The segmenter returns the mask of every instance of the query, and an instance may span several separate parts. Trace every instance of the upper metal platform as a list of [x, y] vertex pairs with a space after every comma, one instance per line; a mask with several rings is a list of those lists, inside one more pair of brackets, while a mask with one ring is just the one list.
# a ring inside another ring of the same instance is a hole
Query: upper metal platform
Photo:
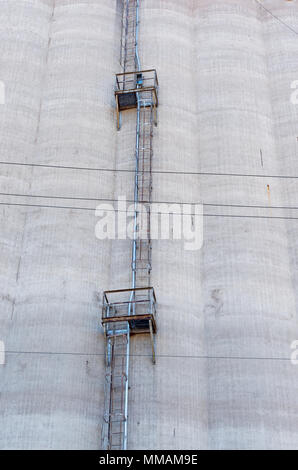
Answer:
[[117, 112], [117, 127], [120, 128], [120, 112], [130, 109], [137, 108], [138, 102], [138, 96], [143, 106], [152, 106], [155, 110], [158, 106], [158, 81], [157, 74], [155, 69], [149, 69], [151, 70], [146, 70], [120, 73], [116, 74], [115, 96]]

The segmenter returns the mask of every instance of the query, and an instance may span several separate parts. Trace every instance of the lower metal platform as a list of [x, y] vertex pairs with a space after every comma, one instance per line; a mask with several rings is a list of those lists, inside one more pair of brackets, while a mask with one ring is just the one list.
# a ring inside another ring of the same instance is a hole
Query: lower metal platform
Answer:
[[[157, 331], [156, 318], [156, 299], [154, 290], [151, 286], [146, 288], [124, 289], [119, 290], [105, 291], [103, 295], [102, 324], [107, 335], [111, 326], [114, 328], [116, 323], [128, 322], [131, 334], [144, 334], [146, 333], [154, 335]], [[153, 345], [155, 344], [152, 337]]]

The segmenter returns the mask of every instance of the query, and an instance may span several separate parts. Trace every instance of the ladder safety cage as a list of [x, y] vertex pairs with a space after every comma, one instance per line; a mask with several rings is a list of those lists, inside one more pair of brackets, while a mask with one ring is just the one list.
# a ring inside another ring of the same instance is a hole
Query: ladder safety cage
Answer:
[[122, 14], [121, 29], [120, 52], [120, 64], [123, 71], [134, 70], [137, 68], [138, 62], [137, 52], [138, 20], [139, 0], [122, 0]]

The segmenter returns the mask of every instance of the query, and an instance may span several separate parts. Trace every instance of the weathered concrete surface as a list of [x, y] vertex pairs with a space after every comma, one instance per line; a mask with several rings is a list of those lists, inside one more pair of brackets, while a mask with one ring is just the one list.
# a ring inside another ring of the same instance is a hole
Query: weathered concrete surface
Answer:
[[[233, 217], [214, 216], [205, 218], [202, 268], [204, 304], [206, 354], [209, 358], [206, 378], [208, 385], [208, 434], [209, 446], [216, 449], [297, 448], [298, 437], [293, 425], [298, 413], [298, 401], [293, 391], [297, 388], [297, 370], [287, 363], [291, 354], [290, 346], [297, 333], [297, 320], [293, 274], [286, 220], [265, 218], [289, 215], [269, 208], [284, 205], [284, 185], [279, 179], [257, 178], [214, 177], [202, 179], [202, 198], [205, 203], [236, 205], [259, 205], [269, 209], [258, 209], [205, 206], [205, 213], [237, 216]], [[278, 175], [282, 169], [283, 156], [276, 144], [274, 107], [277, 102], [269, 84], [271, 80], [279, 82], [278, 71], [268, 67], [273, 58], [267, 53], [268, 21], [274, 29], [276, 37], [283, 37], [283, 43], [291, 44], [296, 41], [295, 35], [277, 24], [255, 2], [224, 1], [197, 2], [196, 22], [198, 101], [197, 111], [199, 140], [198, 153], [201, 171], [228, 173]], [[290, 81], [283, 78], [283, 105], [289, 110]], [[285, 12], [289, 6], [277, 7], [278, 2], [263, 2], [269, 7], [284, 12], [284, 20], [291, 23], [291, 19]], [[287, 222], [293, 232], [297, 232], [297, 220]], [[298, 15], [297, 5], [293, 4], [292, 9]], [[279, 73], [285, 73], [285, 63]], [[237, 215], [253, 216], [248, 219]], [[295, 205], [295, 198], [291, 198], [291, 204]], [[292, 168], [288, 173], [295, 173]]]
[[[133, 338], [130, 381], [129, 447], [143, 449], [210, 449], [297, 448], [298, 380], [297, 369], [290, 362], [290, 343], [297, 338], [297, 221], [271, 217], [295, 216], [295, 211], [275, 210], [274, 206], [298, 206], [296, 181], [271, 178], [154, 174], [153, 197], [155, 201], [205, 202], [204, 249], [194, 252], [185, 251], [183, 242], [154, 241], [152, 281], [159, 300], [158, 360], [156, 366], [151, 366], [149, 338]], [[130, 241], [98, 242], [94, 235], [96, 198], [132, 197], [133, 179], [132, 174], [50, 168], [1, 165], [1, 192], [32, 195], [40, 197], [1, 196], [1, 202], [71, 207], [73, 209], [13, 206], [1, 206], [1, 335], [8, 351], [6, 365], [0, 367], [1, 448], [100, 449], [100, 431], [103, 406], [103, 339], [99, 327], [99, 295], [104, 289], [130, 287]], [[251, 175], [297, 174], [297, 107], [290, 103], [291, 82], [298, 79], [297, 38], [252, 0], [141, 0], [140, 52], [143, 67], [157, 67], [160, 83], [159, 125], [154, 135], [154, 169]], [[1, 0], [1, 78], [7, 85], [7, 105], [0, 107], [1, 160], [78, 167], [134, 168], [135, 113], [125, 113], [121, 133], [116, 133], [113, 97], [113, 74], [118, 71], [119, 41], [119, 3], [115, 0]], [[266, 0], [262, 3], [298, 31], [298, 2]]]
[[[102, 358], [103, 342], [99, 329], [98, 291], [108, 284], [109, 260], [109, 243], [97, 243], [94, 233], [95, 224], [94, 201], [70, 199], [108, 197], [112, 195], [113, 173], [32, 167], [3, 167], [8, 173], [7, 191], [47, 197], [11, 198], [11, 202], [74, 207], [70, 209], [5, 207], [4, 230], [5, 237], [2, 256], [3, 276], [9, 276], [2, 284], [2, 294], [6, 301], [4, 338], [7, 350], [7, 363], [1, 370], [1, 411], [4, 415], [1, 421], [0, 448], [76, 448], [97, 449], [100, 443], [104, 371]], [[16, 16], [20, 15], [20, 25], [15, 29], [7, 25], [12, 41], [6, 38], [8, 33], [4, 31], [5, 42], [11, 48], [4, 54], [8, 85], [8, 102], [5, 109], [3, 133], [5, 137], [1, 160], [81, 167], [108, 167], [113, 159], [115, 136], [112, 93], [115, 51], [115, 2], [63, 1], [50, 2], [32, 1], [12, 2], [2, 2], [2, 15], [8, 7]], [[78, 205], [92, 210], [76, 210]], [[16, 111], [9, 110], [12, 100]], [[15, 180], [19, 174], [21, 185]]]

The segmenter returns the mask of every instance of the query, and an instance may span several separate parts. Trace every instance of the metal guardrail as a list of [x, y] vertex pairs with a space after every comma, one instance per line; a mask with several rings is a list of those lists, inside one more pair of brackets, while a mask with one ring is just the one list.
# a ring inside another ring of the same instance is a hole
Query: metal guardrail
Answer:
[[[105, 291], [103, 295], [102, 316], [102, 324], [118, 322], [128, 322], [148, 321], [148, 326], [145, 325], [142, 331], [148, 328], [148, 332], [150, 331], [150, 327], [149, 323], [151, 320], [152, 324], [153, 332], [156, 333], [156, 297], [153, 287], [144, 287], [146, 288], [123, 289], [119, 290]], [[138, 332], [136, 328], [136, 333]]]
[[120, 73], [116, 74], [116, 79], [115, 92], [132, 91], [138, 90], [140, 88], [146, 89], [147, 88], [153, 88], [157, 89], [159, 85], [158, 80], [157, 73], [155, 69], [148, 69], [150, 70], [145, 70], [129, 72]]

